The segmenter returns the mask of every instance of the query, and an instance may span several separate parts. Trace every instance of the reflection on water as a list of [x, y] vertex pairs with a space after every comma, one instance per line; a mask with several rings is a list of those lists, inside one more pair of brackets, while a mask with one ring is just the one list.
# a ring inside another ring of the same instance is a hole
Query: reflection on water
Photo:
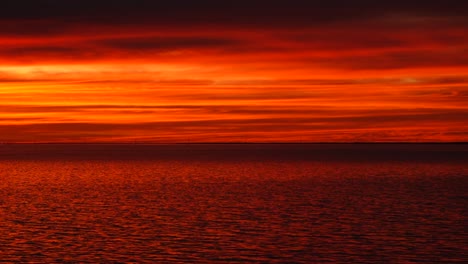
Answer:
[[398, 262], [403, 263], [423, 261], [439, 263], [467, 261], [466, 198], [468, 167], [462, 164], [429, 163], [381, 162], [248, 161], [191, 161], [177, 160], [127, 161], [60, 161], [0, 160], [0, 257], [2, 261], [27, 262], [147, 262], [170, 261], [193, 262], [275, 262], [318, 263], [328, 262]]

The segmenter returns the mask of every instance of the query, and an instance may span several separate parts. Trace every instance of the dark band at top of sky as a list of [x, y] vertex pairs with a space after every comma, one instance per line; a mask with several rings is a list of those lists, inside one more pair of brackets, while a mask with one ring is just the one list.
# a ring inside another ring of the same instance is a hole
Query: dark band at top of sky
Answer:
[[217, 22], [231, 24], [290, 25], [311, 25], [318, 23], [346, 20], [356, 20], [389, 14], [403, 14], [451, 17], [457, 17], [465, 22], [468, 14], [468, 2], [464, 1], [413, 1], [371, 1], [367, 0], [345, 1], [329, 0], [325, 1], [297, 0], [288, 1], [286, 5], [283, 1], [250, 0], [226, 1], [207, 0], [195, 1], [176, 0], [168, 1], [134, 0], [94, 1], [87, 0], [75, 1], [49, 0], [7, 0], [2, 2], [0, 10], [0, 20], [43, 19], [70, 21], [119, 23], [141, 22], [168, 23], [208, 23]]

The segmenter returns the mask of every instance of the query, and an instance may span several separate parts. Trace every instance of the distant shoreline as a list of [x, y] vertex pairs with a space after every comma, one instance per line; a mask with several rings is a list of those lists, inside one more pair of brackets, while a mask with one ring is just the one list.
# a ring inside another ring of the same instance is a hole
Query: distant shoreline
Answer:
[[238, 161], [243, 160], [298, 160], [321, 161], [358, 161], [362, 162], [377, 161], [445, 161], [451, 162], [458, 161], [466, 162], [468, 158], [468, 143], [459, 143], [423, 142], [413, 143], [370, 143], [366, 142], [332, 143], [237, 143], [230, 142], [224, 143], [95, 143], [56, 143], [12, 143], [0, 145], [0, 160], [39, 160], [46, 159], [57, 160], [72, 159], [95, 160], [209, 160], [213, 161], [226, 160]]

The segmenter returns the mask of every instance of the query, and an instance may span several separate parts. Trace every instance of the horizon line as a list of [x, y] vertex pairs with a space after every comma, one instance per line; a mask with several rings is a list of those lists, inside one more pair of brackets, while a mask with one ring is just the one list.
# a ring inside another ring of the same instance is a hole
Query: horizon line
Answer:
[[298, 144], [296, 145], [303, 144], [468, 144], [468, 141], [422, 141], [418, 142], [410, 141], [366, 141], [344, 142], [277, 142], [239, 142], [234, 142], [0, 142], [0, 145], [192, 145], [215, 144], [239, 144], [237, 145], [247, 144]]

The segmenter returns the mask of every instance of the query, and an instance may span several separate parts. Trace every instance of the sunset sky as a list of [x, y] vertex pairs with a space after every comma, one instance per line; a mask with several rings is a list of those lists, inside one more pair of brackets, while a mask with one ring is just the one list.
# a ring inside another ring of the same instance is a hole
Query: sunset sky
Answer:
[[133, 0], [123, 1], [3, 0], [0, 7], [0, 142], [297, 142], [468, 141], [468, 5], [462, 1], [441, 1], [437, 4], [426, 3], [422, 6], [405, 1], [205, 1], [155, 1]]

